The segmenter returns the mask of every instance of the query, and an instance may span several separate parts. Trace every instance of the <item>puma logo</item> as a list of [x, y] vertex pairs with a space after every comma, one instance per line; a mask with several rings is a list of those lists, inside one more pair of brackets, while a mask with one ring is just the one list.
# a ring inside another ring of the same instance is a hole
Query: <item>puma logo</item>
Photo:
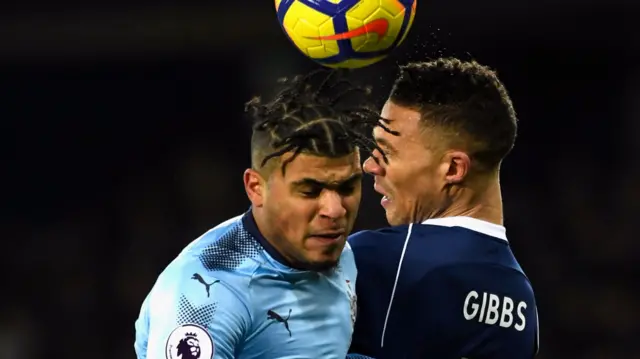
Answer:
[[210, 287], [217, 283], [221, 281], [220, 280], [216, 280], [211, 283], [206, 283], [202, 276], [195, 272], [191, 278], [191, 279], [196, 280], [205, 286], [207, 297], [210, 297]]
[[275, 320], [276, 322], [283, 323], [291, 338], [291, 333], [288, 322], [289, 319], [291, 314], [292, 309], [289, 309], [288, 317], [284, 318], [280, 315], [272, 310], [268, 310], [267, 315], [268, 319]]

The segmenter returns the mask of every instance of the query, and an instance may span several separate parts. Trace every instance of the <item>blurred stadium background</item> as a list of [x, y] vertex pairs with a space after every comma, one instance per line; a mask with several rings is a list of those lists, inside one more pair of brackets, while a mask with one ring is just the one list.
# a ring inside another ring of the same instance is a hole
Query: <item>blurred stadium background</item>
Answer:
[[[248, 208], [240, 177], [249, 160], [249, 125], [242, 118], [243, 102], [255, 94], [272, 94], [274, 79], [315, 68], [285, 39], [276, 20], [272, 1], [169, 1], [127, 0], [60, 1], [28, 0], [5, 5], [0, 13], [0, 112], [3, 154], [2, 228], [3, 248], [0, 318], [0, 359], [57, 358], [133, 358], [133, 323], [141, 302], [158, 274], [181, 248], [213, 225]], [[640, 167], [634, 162], [640, 154], [640, 50], [639, 3], [630, 1], [562, 0], [420, 0], [416, 22], [406, 42], [391, 58], [355, 74], [377, 87], [381, 101], [395, 73], [395, 63], [444, 55], [472, 58], [496, 68], [510, 91], [520, 118], [520, 135], [515, 150], [502, 169], [507, 232], [515, 252], [533, 283], [539, 301], [542, 359], [640, 359], [639, 265], [633, 265], [640, 255]], [[357, 228], [379, 227], [386, 223], [368, 179]]]

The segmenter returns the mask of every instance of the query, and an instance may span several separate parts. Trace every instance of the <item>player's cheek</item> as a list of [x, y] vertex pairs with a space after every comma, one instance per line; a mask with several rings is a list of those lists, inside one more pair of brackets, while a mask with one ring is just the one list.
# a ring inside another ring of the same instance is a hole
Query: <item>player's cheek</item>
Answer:
[[310, 216], [306, 212], [304, 206], [291, 206], [288, 211], [283, 211], [278, 214], [279, 218], [277, 226], [285, 235], [288, 238], [292, 241], [295, 246], [300, 246], [304, 240], [306, 233], [308, 229], [310, 220], [309, 221]]
[[345, 209], [346, 209], [348, 218], [351, 219], [357, 215], [361, 202], [362, 194], [361, 189], [357, 189], [353, 194], [345, 197], [343, 201]]

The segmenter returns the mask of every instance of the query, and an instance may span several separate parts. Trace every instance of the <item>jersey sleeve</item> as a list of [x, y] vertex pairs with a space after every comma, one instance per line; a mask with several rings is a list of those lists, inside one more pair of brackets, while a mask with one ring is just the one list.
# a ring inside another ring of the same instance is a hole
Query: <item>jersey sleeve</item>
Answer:
[[160, 278], [143, 304], [140, 316], [136, 324], [136, 339], [135, 348], [139, 359], [156, 359], [198, 357], [202, 359], [233, 359], [241, 346], [250, 325], [251, 320], [247, 304], [237, 280], [226, 273], [208, 272], [204, 269], [197, 271], [186, 268], [175, 272], [170, 272], [165, 276]]

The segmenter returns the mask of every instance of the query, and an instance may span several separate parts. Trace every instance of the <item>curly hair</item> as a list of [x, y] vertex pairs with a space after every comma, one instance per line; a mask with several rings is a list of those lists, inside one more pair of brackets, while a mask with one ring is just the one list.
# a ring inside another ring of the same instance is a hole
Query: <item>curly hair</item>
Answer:
[[398, 105], [415, 109], [421, 113], [423, 124], [450, 132], [449, 140], [464, 147], [479, 166], [488, 170], [497, 168], [514, 146], [517, 130], [517, 117], [510, 98], [505, 88], [493, 70], [474, 61], [463, 61], [453, 58], [443, 58], [432, 61], [410, 63], [400, 68], [400, 73], [395, 82], [388, 100]]
[[254, 120], [251, 144], [252, 167], [256, 169], [262, 168], [269, 160], [293, 151], [293, 155], [281, 164], [283, 173], [287, 164], [295, 159], [297, 155], [303, 152], [326, 157], [340, 157], [351, 153], [357, 149], [371, 152], [379, 148], [372, 137], [373, 130], [377, 125], [389, 130], [380, 120], [380, 116], [370, 100], [370, 88], [355, 85], [346, 78], [346, 71], [320, 69], [303, 76], [280, 80], [284, 87], [271, 102], [263, 103], [258, 96], [246, 103], [245, 110]]

